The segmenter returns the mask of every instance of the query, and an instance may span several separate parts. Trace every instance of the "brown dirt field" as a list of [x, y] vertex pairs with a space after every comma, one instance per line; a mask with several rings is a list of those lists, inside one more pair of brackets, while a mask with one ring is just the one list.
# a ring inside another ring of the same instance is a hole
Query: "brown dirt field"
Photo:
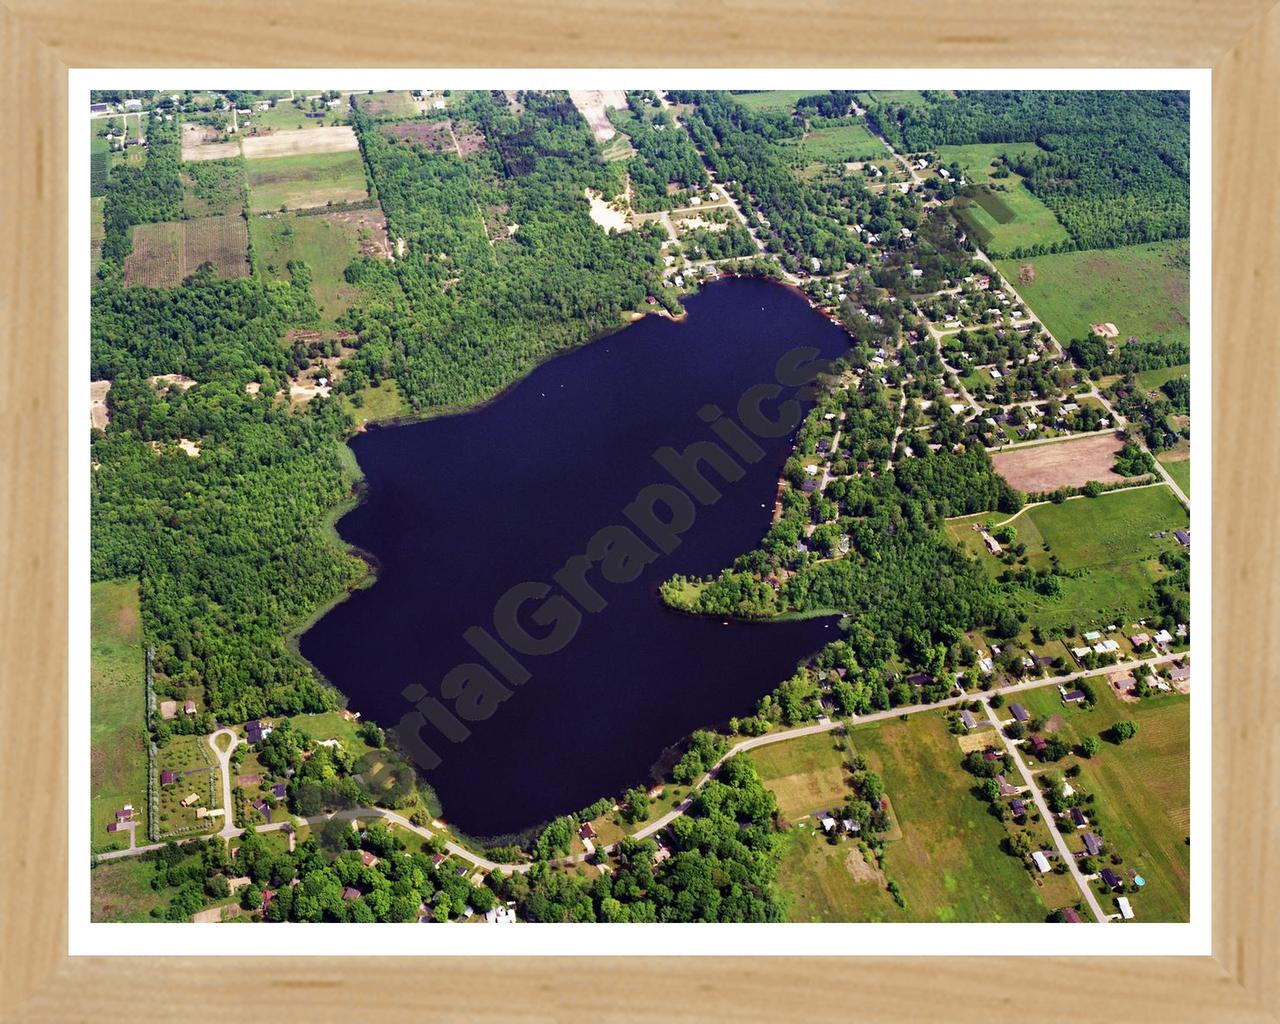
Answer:
[[1044, 731], [1048, 733], [1054, 733], [1060, 730], [1064, 724], [1064, 719], [1059, 715], [1054, 714], [1045, 722]]
[[483, 150], [485, 146], [485, 137], [473, 125], [468, 124], [464, 126], [460, 124], [455, 131], [455, 137], [457, 141], [457, 146], [460, 156], [464, 158], [476, 152]]
[[999, 737], [993, 728], [981, 728], [970, 733], [958, 735], [957, 740], [960, 748], [964, 753], [991, 748], [998, 748], [1000, 744]]
[[1027, 493], [1040, 493], [1052, 491], [1060, 487], [1080, 487], [1092, 480], [1105, 484], [1120, 482], [1126, 479], [1112, 471], [1116, 453], [1124, 446], [1116, 434], [1106, 434], [991, 453], [993, 468], [1012, 486]]
[[860, 882], [875, 882], [882, 887], [887, 886], [887, 881], [882, 871], [877, 867], [872, 866], [858, 847], [852, 847], [845, 860], [845, 866], [855, 883]]
[[95, 428], [105, 430], [110, 420], [109, 410], [106, 403], [106, 397], [112, 385], [110, 380], [90, 381], [91, 428]]
[[238, 215], [232, 214], [186, 221], [139, 225], [134, 228], [133, 250], [125, 261], [125, 286], [140, 285], [151, 287], [177, 287], [204, 262], [212, 262], [217, 276], [224, 278], [247, 277], [250, 270], [247, 257], [248, 239], [247, 222]]
[[243, 155], [249, 160], [286, 156], [353, 151], [358, 150], [358, 143], [353, 129], [346, 125], [279, 131], [266, 135], [244, 138], [242, 142]]
[[358, 241], [361, 254], [385, 260], [391, 259], [391, 247], [387, 232], [385, 216], [380, 207], [368, 209], [344, 211], [319, 215], [329, 220], [353, 227]]
[[597, 141], [602, 142], [607, 141], [615, 135], [616, 131], [606, 116], [606, 107], [614, 107], [622, 110], [626, 110], [626, 100], [624, 90], [570, 90], [571, 101], [587, 121]]

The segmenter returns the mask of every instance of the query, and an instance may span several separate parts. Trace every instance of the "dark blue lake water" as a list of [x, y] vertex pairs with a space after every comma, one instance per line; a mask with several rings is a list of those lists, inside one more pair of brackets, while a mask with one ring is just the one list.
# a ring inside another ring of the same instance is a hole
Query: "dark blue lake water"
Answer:
[[[694, 495], [681, 507], [693, 520], [674, 541], [654, 524], [675, 514], [650, 491], [630, 521], [623, 512], [650, 484], [687, 494], [697, 478], [676, 479], [654, 458], [657, 449], [713, 440], [732, 453], [697, 413], [710, 403], [737, 419], [740, 398], [752, 388], [776, 383], [779, 358], [803, 345], [829, 359], [848, 351], [846, 334], [785, 287], [758, 280], [725, 280], [690, 298], [685, 323], [652, 317], [543, 365], [495, 401], [473, 412], [410, 425], [371, 429], [350, 442], [368, 481], [365, 500], [338, 523], [342, 537], [377, 558], [378, 582], [335, 607], [301, 638], [301, 650], [365, 717], [393, 728], [408, 714], [421, 714], [401, 727], [401, 744], [442, 799], [445, 816], [472, 836], [510, 835], [650, 779], [650, 769], [665, 749], [697, 729], [743, 714], [837, 632], [832, 620], [750, 624], [679, 615], [662, 606], [656, 587], [674, 573], [713, 574], [756, 545], [770, 524], [777, 477], [791, 449], [791, 430], [769, 438], [750, 431], [760, 451], [734, 456], [742, 477], [730, 483], [703, 462], [698, 469], [722, 496]], [[561, 579], [585, 579], [592, 590], [554, 578], [603, 528], [625, 526], [646, 546], [627, 564], [614, 547], [606, 580], [598, 563]], [[553, 653], [525, 653], [498, 641], [494, 607], [513, 586], [526, 582], [550, 586], [545, 596], [535, 588], [512, 620], [527, 634], [562, 648]], [[766, 417], [780, 418], [779, 406], [796, 388], [760, 403]]]

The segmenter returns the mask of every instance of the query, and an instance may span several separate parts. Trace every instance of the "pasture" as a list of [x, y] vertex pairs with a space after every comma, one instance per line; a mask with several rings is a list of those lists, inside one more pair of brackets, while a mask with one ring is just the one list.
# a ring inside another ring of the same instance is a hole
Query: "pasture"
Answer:
[[[1073, 339], [1088, 337], [1091, 323], [1112, 322], [1118, 327], [1121, 339], [1133, 337], [1189, 342], [1189, 243], [1184, 239], [1102, 250], [1093, 250], [1036, 257], [1025, 260], [997, 260], [998, 269], [1015, 287], [1052, 334], [1064, 344]], [[1018, 272], [1025, 263], [1034, 268], [1034, 281], [1023, 283]]]
[[1078, 488], [1092, 480], [1106, 484], [1122, 482], [1124, 478], [1113, 471], [1116, 453], [1123, 448], [1123, 442], [1116, 434], [1109, 433], [991, 452], [992, 467], [1014, 487], [1028, 494], [1047, 493], [1061, 487]]
[[899, 884], [907, 905], [902, 917], [915, 921], [1042, 921], [1048, 912], [1022, 862], [1001, 849], [1006, 829], [971, 792], [975, 781], [960, 767], [961, 753], [941, 714], [925, 713], [851, 728], [849, 735], [851, 745], [883, 777], [886, 791], [892, 795], [895, 820], [903, 838], [886, 843], [883, 865], [887, 878]]
[[1040, 147], [1034, 142], [1012, 142], [1008, 143], [988, 143], [964, 145], [942, 145], [934, 148], [943, 164], [958, 163], [969, 182], [979, 185], [1022, 180], [1012, 173], [1005, 179], [993, 179], [992, 174], [994, 160], [1002, 155], [1022, 156], [1039, 151]]
[[814, 95], [822, 90], [810, 89], [799, 90], [774, 90], [754, 92], [733, 92], [733, 99], [753, 112], [791, 112], [802, 97]]
[[175, 287], [206, 262], [212, 263], [217, 276], [225, 278], [249, 276], [249, 267], [247, 255], [248, 233], [244, 219], [238, 213], [184, 221], [137, 225], [133, 230], [133, 250], [124, 263], [125, 286]]
[[1137, 374], [1136, 379], [1138, 386], [1147, 391], [1155, 390], [1171, 380], [1188, 378], [1190, 369], [1189, 364], [1180, 364], [1180, 365], [1144, 371]]
[[[250, 210], [255, 213], [285, 209], [293, 210], [360, 201], [367, 198], [365, 173], [360, 154], [354, 151], [324, 152], [250, 160], [248, 167], [248, 182], [250, 193]], [[318, 130], [306, 134], [317, 134]]]
[[287, 267], [290, 259], [306, 262], [311, 272], [311, 289], [324, 318], [331, 322], [348, 309], [359, 292], [359, 288], [344, 281], [343, 273], [360, 252], [383, 259], [389, 255], [384, 220], [380, 209], [310, 215], [278, 214], [251, 217], [249, 228], [258, 270], [266, 276], [279, 280], [291, 280]]
[[146, 843], [147, 785], [147, 759], [145, 705], [145, 664], [137, 582], [132, 580], [99, 581], [91, 585], [91, 638], [90, 685], [91, 778], [90, 827], [91, 845], [95, 852], [128, 847], [128, 832], [106, 833], [107, 825], [115, 820], [115, 811], [128, 802], [134, 807], [141, 841]]
[[1023, 247], [1069, 241], [1068, 233], [1049, 208], [1027, 190], [1018, 176], [1012, 175], [992, 185], [978, 185], [967, 189], [953, 201], [956, 214], [973, 236], [979, 247], [996, 252], [1005, 252]]
[[[1078, 785], [1094, 799], [1084, 809], [1105, 844], [1104, 858], [1116, 852], [1124, 859], [1117, 872], [1137, 871], [1147, 882], [1139, 893], [1129, 895], [1139, 921], [1172, 922], [1188, 920], [1190, 848], [1187, 843], [1190, 818], [1190, 698], [1182, 693], [1149, 697], [1136, 704], [1121, 702], [1103, 676], [1093, 682], [1100, 701], [1092, 710], [1063, 706], [1053, 688], [1026, 692], [1024, 703], [1034, 716], [1058, 715], [1063, 722], [1059, 733], [1075, 747], [1087, 736], [1106, 733], [1118, 719], [1133, 719], [1139, 726], [1135, 737], [1119, 746], [1104, 739], [1100, 753], [1090, 760], [1073, 755], [1045, 769], [1060, 772], [1074, 763], [1082, 767]], [[1079, 849], [1079, 840], [1068, 837], [1069, 845]], [[1101, 900], [1111, 910], [1111, 896]]]
[[751, 752], [751, 760], [755, 763], [762, 782], [775, 794], [780, 814], [785, 818], [794, 819], [819, 810], [826, 810], [844, 804], [850, 796], [844, 765], [847, 750], [842, 736], [834, 732], [817, 734], [766, 746]]

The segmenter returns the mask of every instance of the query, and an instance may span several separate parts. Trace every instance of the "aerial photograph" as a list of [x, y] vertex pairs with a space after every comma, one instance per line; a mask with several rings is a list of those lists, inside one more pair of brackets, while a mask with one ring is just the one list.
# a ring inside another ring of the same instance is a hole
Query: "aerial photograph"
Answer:
[[1191, 912], [1191, 154], [1189, 93], [1146, 90], [463, 90], [93, 90], [88, 101], [90, 253], [90, 539], [89, 804], [70, 811], [89, 822], [89, 921], [231, 923], [1187, 923]]

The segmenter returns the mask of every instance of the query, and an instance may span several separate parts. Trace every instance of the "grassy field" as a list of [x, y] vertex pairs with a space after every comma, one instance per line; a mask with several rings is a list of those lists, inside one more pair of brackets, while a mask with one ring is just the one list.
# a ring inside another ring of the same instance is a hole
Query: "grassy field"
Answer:
[[265, 111], [253, 110], [248, 119], [250, 126], [261, 129], [292, 130], [346, 123], [349, 109], [345, 103], [326, 111], [323, 118], [306, 117], [306, 113], [312, 113], [309, 102], [305, 101], [302, 109], [293, 106], [291, 102], [286, 99], [278, 102], [276, 106]]
[[1167, 453], [1163, 453], [1158, 459], [1170, 475], [1188, 497], [1191, 492], [1191, 461], [1189, 457], [1170, 458]]
[[244, 208], [247, 197], [244, 159], [238, 157], [229, 159], [189, 162], [182, 165], [183, 211], [185, 216], [194, 218], [216, 215], [239, 214]]
[[91, 845], [96, 852], [127, 847], [128, 832], [108, 834], [105, 829], [123, 803], [131, 803], [139, 820], [139, 839], [146, 842], [147, 776], [144, 663], [137, 582], [129, 580], [95, 582], [91, 588]]
[[785, 144], [785, 148], [798, 150], [807, 163], [820, 162], [825, 163], [863, 161], [885, 156], [885, 146], [860, 122], [855, 124], [822, 129], [810, 132], [797, 142]]
[[158, 890], [152, 889], [151, 882], [156, 873], [152, 862], [138, 857], [130, 857], [101, 864], [91, 870], [91, 920], [102, 922], [144, 922], [153, 920], [151, 910], [166, 906], [176, 889]]
[[920, 90], [876, 90], [865, 94], [881, 102], [892, 103], [909, 106], [920, 106], [926, 102]]
[[1011, 142], [1005, 143], [936, 146], [935, 150], [944, 164], [957, 163], [962, 169], [966, 178], [973, 184], [987, 184], [1022, 180], [1016, 174], [1004, 179], [992, 179], [993, 160], [1003, 154], [1021, 156], [1038, 151], [1040, 147], [1034, 142]]
[[362, 405], [357, 406], [351, 402], [351, 396], [339, 395], [339, 400], [348, 413], [352, 416], [358, 427], [374, 421], [392, 420], [409, 414], [410, 408], [404, 400], [394, 380], [384, 380], [379, 387], [366, 387], [360, 393]]
[[101, 262], [101, 250], [105, 235], [104, 211], [105, 201], [105, 196], [99, 196], [90, 199], [90, 234], [91, 256], [91, 274], [95, 275]]
[[870, 922], [911, 920], [908, 912], [897, 905], [886, 889], [883, 876], [866, 867], [866, 860], [852, 841], [842, 840], [833, 845], [820, 833], [806, 827], [787, 832], [779, 872], [780, 886], [786, 898], [788, 919], [795, 922]]
[[270, 217], [254, 216], [250, 218], [250, 235], [258, 270], [270, 278], [289, 281], [287, 265], [290, 260], [301, 260], [307, 263], [312, 275], [311, 289], [323, 316], [331, 322], [348, 309], [360, 290], [344, 280], [343, 273], [359, 252], [359, 241], [354, 227], [328, 216], [310, 215], [276, 214]]
[[732, 94], [735, 100], [751, 110], [759, 112], [791, 112], [800, 98], [813, 95], [822, 90], [805, 89], [801, 90], [777, 90]]
[[1019, 176], [1013, 174], [993, 185], [981, 185], [955, 200], [956, 213], [973, 234], [979, 246], [994, 252], [1006, 252], [1020, 247], [1069, 241], [1069, 235], [1049, 208], [1027, 190]]
[[849, 798], [849, 789], [845, 781], [844, 761], [848, 752], [843, 737], [830, 733], [821, 733], [760, 748], [750, 754], [765, 785], [775, 793], [780, 813], [786, 818], [794, 818], [843, 804]]
[[[1094, 250], [1015, 260], [997, 260], [997, 267], [1015, 286], [1047, 328], [1063, 343], [1089, 335], [1091, 323], [1112, 321], [1118, 328], [1121, 340], [1131, 336], [1189, 341], [1189, 243], [1184, 239], [1104, 250]], [[1022, 283], [1018, 271], [1025, 263], [1034, 267], [1035, 281]]]
[[970, 791], [974, 781], [960, 768], [961, 750], [940, 715], [918, 714], [905, 721], [892, 720], [854, 728], [850, 733], [851, 744], [883, 778], [904, 838], [886, 843], [884, 866], [886, 876], [900, 886], [907, 905], [899, 919], [922, 921], [1042, 921], [1049, 911], [1021, 862], [1000, 849], [1006, 829]]
[[1136, 380], [1139, 386], [1145, 390], [1155, 390], [1171, 380], [1189, 377], [1190, 367], [1188, 363], [1175, 366], [1144, 371], [1136, 375]]
[[[1050, 768], [1058, 772], [1077, 762], [1081, 767], [1078, 786], [1095, 799], [1084, 809], [1105, 843], [1105, 858], [1116, 852], [1124, 859], [1118, 870], [1134, 870], [1147, 881], [1140, 893], [1129, 895], [1139, 921], [1186, 921], [1189, 913], [1190, 848], [1187, 843], [1190, 810], [1189, 697], [1177, 694], [1150, 697], [1136, 704], [1121, 702], [1102, 676], [1094, 684], [1100, 703], [1091, 711], [1072, 706], [1064, 708], [1053, 688], [1026, 692], [1023, 702], [1035, 716], [1058, 715], [1062, 720], [1061, 735], [1074, 745], [1087, 736], [1106, 732], [1119, 719], [1131, 719], [1138, 723], [1137, 736], [1120, 746], [1104, 740], [1100, 753], [1093, 760], [1071, 756]], [[1067, 838], [1073, 849], [1082, 848], [1078, 838]], [[1112, 909], [1110, 896], [1102, 899], [1105, 908]]]
[[[1188, 524], [1188, 515], [1167, 486], [1154, 486], [1029, 507], [1010, 522], [1017, 531], [1016, 542], [1026, 544], [1029, 564], [1037, 569], [1049, 566], [1051, 553], [1057, 555], [1064, 570], [1085, 570], [1081, 578], [1060, 577], [1061, 593], [1054, 598], [1022, 591], [1022, 601], [1033, 622], [1046, 627], [1098, 625], [1102, 620], [1132, 622], [1152, 609], [1154, 582], [1165, 572], [1158, 562], [1160, 551], [1176, 549], [1177, 543], [1172, 537], [1152, 538], [1151, 533], [1182, 528]], [[994, 578], [1004, 572], [1008, 566], [986, 553], [979, 535], [970, 528], [974, 521], [1002, 523], [1004, 516], [988, 514], [947, 520], [948, 535], [976, 557]]]
[[359, 152], [333, 152], [260, 159], [249, 162], [248, 177], [251, 211], [255, 213], [285, 209], [310, 208], [335, 203], [358, 201], [367, 197], [364, 169]]

